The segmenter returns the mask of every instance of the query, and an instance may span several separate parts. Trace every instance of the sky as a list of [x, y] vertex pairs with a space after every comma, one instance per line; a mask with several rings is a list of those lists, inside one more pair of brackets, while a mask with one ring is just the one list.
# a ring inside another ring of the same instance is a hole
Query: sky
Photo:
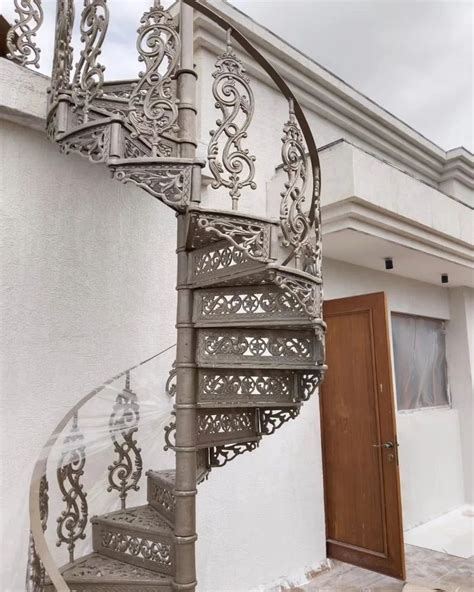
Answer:
[[[462, 145], [474, 153], [474, 65], [474, 0], [229, 0], [232, 4], [266, 27], [445, 150]], [[134, 47], [135, 32], [140, 15], [149, 7], [151, 0], [109, 0], [112, 16], [106, 45], [101, 60], [107, 67], [107, 79], [135, 77], [137, 69]], [[43, 0], [46, 19], [38, 40], [43, 50], [41, 72], [50, 73], [55, 7], [55, 0]], [[13, 14], [13, 0], [5, 0], [1, 10], [11, 22]]]

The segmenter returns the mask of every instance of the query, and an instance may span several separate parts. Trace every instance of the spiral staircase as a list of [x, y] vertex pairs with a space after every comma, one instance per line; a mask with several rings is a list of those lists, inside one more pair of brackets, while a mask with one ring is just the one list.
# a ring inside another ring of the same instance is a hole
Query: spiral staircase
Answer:
[[[58, 0], [54, 61], [48, 107], [47, 133], [64, 154], [76, 153], [110, 170], [115, 180], [136, 185], [177, 212], [177, 335], [174, 420], [165, 430], [165, 447], [175, 452], [175, 470], [149, 470], [147, 474], [147, 504], [128, 508], [127, 493], [137, 487], [142, 469], [136, 439], [136, 401], [130, 386], [130, 372], [125, 372], [126, 385], [117, 402], [110, 430], [118, 460], [110, 466], [109, 486], [120, 494], [121, 509], [90, 518], [93, 552], [76, 558], [76, 543], [84, 536], [88, 515], [86, 494], [81, 483], [86, 453], [80, 445], [62, 459], [56, 474], [67, 507], [58, 519], [58, 545], [68, 545], [69, 563], [58, 568], [44, 536], [48, 520], [48, 486], [45, 460], [37, 463], [30, 493], [31, 536], [27, 588], [32, 590], [119, 591], [195, 590], [197, 585], [195, 562], [195, 509], [197, 486], [214, 469], [253, 449], [290, 419], [297, 417], [303, 404], [319, 385], [324, 373], [324, 323], [322, 319], [321, 243], [319, 209], [319, 166], [316, 146], [300, 105], [276, 70], [218, 10], [194, 0], [181, 1], [179, 19], [176, 6], [167, 11], [157, 2], [141, 17], [136, 48], [145, 70], [134, 81], [106, 82], [99, 59], [109, 20], [107, 0], [85, 0], [80, 20], [82, 46], [77, 63], [73, 68], [71, 40], [74, 17], [74, 0]], [[282, 163], [287, 179], [281, 188], [279, 220], [239, 211], [239, 200], [243, 191], [256, 191], [257, 199], [266, 200], [254, 182], [256, 161], [244, 144], [254, 110], [254, 97], [244, 67], [234, 48], [234, 42], [264, 70], [288, 102], [289, 117], [282, 129]], [[193, 59], [193, 11], [198, 11], [226, 31], [226, 45], [213, 74], [213, 94], [219, 114], [204, 161], [196, 158], [196, 76]], [[41, 2], [32, 0], [19, 7], [19, 19], [8, 35], [11, 57], [24, 65], [35, 65], [38, 56], [33, 37], [42, 20]], [[230, 193], [231, 210], [203, 206], [203, 170], [207, 165], [213, 188]], [[80, 441], [77, 407], [59, 427], [71, 426], [70, 441]]]

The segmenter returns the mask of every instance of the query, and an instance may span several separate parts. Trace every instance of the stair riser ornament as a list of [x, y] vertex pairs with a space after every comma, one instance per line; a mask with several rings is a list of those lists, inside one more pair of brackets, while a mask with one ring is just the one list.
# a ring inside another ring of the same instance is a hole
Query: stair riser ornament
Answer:
[[14, 24], [8, 31], [6, 40], [7, 46], [9, 52], [8, 57], [23, 66], [34, 66], [39, 69], [39, 63], [41, 50], [37, 45], [35, 39], [37, 33], [43, 22], [44, 14], [43, 16], [42, 0], [14, 0], [15, 11], [18, 16], [15, 20]]

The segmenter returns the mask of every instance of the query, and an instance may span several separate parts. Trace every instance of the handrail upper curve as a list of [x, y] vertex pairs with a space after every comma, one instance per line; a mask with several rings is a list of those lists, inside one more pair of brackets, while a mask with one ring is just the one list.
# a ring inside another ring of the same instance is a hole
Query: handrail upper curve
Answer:
[[293, 92], [285, 81], [275, 68], [233, 24], [229, 22], [206, 3], [201, 2], [197, 0], [182, 0], [182, 1], [203, 14], [218, 25], [223, 29], [231, 32], [232, 36], [245, 50], [262, 68], [270, 77], [275, 84], [288, 101], [292, 101], [296, 118], [303, 134], [307, 147], [313, 174], [313, 185], [312, 200], [309, 215], [309, 220], [312, 225], [315, 221], [316, 215], [316, 204], [319, 197], [321, 182], [321, 178], [319, 157], [315, 141], [309, 124], [301, 106]]
[[128, 373], [142, 366], [173, 348], [177, 344], [173, 344], [149, 358], [119, 373], [80, 399], [60, 421], [50, 435], [46, 443], [43, 447], [34, 467], [29, 492], [29, 505], [30, 527], [36, 551], [49, 577], [57, 592], [72, 592], [62, 576], [49, 549], [41, 523], [39, 498], [40, 484], [42, 477], [46, 474], [49, 455], [52, 448], [67, 425], [83, 406], [108, 386]]

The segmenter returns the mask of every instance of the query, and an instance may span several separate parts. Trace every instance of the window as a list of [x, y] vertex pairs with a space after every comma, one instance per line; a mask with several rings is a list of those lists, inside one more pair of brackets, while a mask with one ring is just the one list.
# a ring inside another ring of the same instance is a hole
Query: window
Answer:
[[447, 381], [445, 335], [445, 322], [439, 320], [393, 313], [392, 318], [392, 330], [398, 410], [407, 410], [444, 406], [449, 404]]

